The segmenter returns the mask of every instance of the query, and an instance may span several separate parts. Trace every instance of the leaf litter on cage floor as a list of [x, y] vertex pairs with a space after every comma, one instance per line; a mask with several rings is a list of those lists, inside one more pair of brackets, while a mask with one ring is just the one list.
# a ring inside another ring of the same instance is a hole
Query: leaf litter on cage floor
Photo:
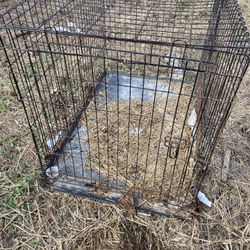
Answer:
[[[186, 124], [185, 117], [187, 110], [190, 92], [193, 86], [187, 85], [183, 86], [180, 95], [181, 84], [177, 82], [170, 85], [165, 77], [156, 81], [156, 78], [136, 75], [130, 76], [126, 74], [122, 74], [108, 73], [102, 80], [96, 96], [89, 106], [86, 113], [86, 119], [82, 121], [85, 127], [88, 122], [89, 136], [89, 142], [92, 149], [91, 160], [88, 156], [86, 167], [91, 163], [93, 169], [98, 169], [109, 178], [116, 178], [130, 186], [136, 186], [140, 189], [142, 185], [146, 185], [147, 189], [153, 190], [159, 187], [164, 172], [175, 179], [169, 185], [165, 184], [165, 190], [174, 189], [175, 184], [178, 185], [181, 177], [185, 160], [190, 146], [191, 128]], [[167, 161], [167, 169], [165, 168], [166, 156], [169, 152], [170, 146], [172, 151]], [[191, 178], [193, 165], [186, 171]], [[174, 167], [175, 169], [175, 175], [171, 176]]]
[[[183, 173], [185, 160], [190, 149], [190, 140], [192, 133], [192, 129], [184, 118], [187, 111], [191, 114], [191, 110], [187, 110], [190, 93], [193, 85], [188, 84], [184, 85], [180, 94], [181, 87], [180, 80], [170, 84], [168, 78], [162, 77], [157, 80], [153, 77], [144, 77], [140, 75], [135, 75], [108, 73], [102, 77], [93, 97], [78, 127], [73, 134], [71, 140], [64, 146], [63, 153], [59, 158], [60, 173], [79, 178], [85, 178], [94, 182], [102, 180], [109, 180], [107, 186], [112, 189], [126, 190], [132, 188], [138, 192], [147, 191], [148, 195], [154, 196], [154, 191], [162, 187], [163, 193], [173, 193], [181, 181]], [[191, 181], [194, 162], [190, 160], [189, 165], [185, 171]], [[91, 192], [100, 195], [104, 191], [96, 189]], [[111, 193], [106, 192], [105, 195], [110, 195]], [[116, 192], [115, 196], [120, 197]], [[164, 180], [163, 176], [168, 176]], [[180, 99], [179, 104], [176, 102]]]

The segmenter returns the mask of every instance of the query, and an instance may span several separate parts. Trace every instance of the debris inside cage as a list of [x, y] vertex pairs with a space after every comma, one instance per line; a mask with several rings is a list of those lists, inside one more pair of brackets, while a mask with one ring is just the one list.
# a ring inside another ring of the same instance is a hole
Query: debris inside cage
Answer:
[[141, 134], [143, 130], [144, 129], [136, 127], [132, 129], [131, 132], [135, 134]]
[[59, 167], [57, 166], [52, 166], [46, 169], [46, 174], [49, 178], [54, 179], [58, 177], [59, 175]]
[[166, 207], [163, 203], [159, 202], [161, 203], [154, 203], [154, 207], [153, 205], [154, 210], [160, 213], [162, 213], [166, 212]]
[[191, 127], [192, 135], [194, 138], [196, 128], [196, 124], [197, 116], [195, 109], [194, 108], [191, 112], [191, 113], [188, 119], [187, 124]]
[[55, 31], [60, 32], [69, 32], [71, 31], [67, 29], [67, 28], [59, 26], [55, 26], [54, 29]]
[[199, 191], [197, 197], [200, 202], [209, 207], [213, 206], [212, 205], [212, 203], [203, 192]]
[[[156, 80], [152, 78], [145, 79], [144, 86], [148, 86], [143, 95], [145, 101], [141, 102], [143, 78], [136, 75], [130, 79], [125, 75], [119, 74], [119, 86], [117, 86], [117, 76], [111, 73], [104, 78], [109, 82], [108, 86], [101, 83], [100, 92], [90, 104], [85, 115], [87, 120], [83, 120], [83, 126], [88, 127], [89, 135], [89, 145], [93, 153], [86, 158], [85, 171], [90, 168], [111, 179], [116, 179], [130, 187], [136, 182], [139, 188], [153, 189], [154, 185], [159, 187], [162, 180], [163, 173], [175, 171], [175, 179], [171, 185], [164, 185], [164, 190], [173, 189], [171, 186], [177, 186], [180, 180], [183, 169], [181, 166], [184, 162], [189, 148], [188, 142], [191, 135], [188, 126], [185, 125], [184, 117], [189, 99], [187, 96], [179, 96], [180, 84], [176, 83], [169, 87], [166, 79], [161, 80], [158, 87], [159, 91], [154, 104], [151, 102], [154, 97], [154, 90], [156, 87]], [[105, 103], [104, 86], [108, 87], [108, 93], [107, 112], [102, 110]], [[174, 118], [176, 103], [179, 97], [183, 99], [178, 109], [178, 115]], [[183, 90], [186, 94], [190, 92], [190, 86], [185, 86]], [[193, 166], [190, 165], [187, 170], [191, 178]], [[128, 83], [131, 79], [132, 85], [129, 95]], [[166, 146], [166, 137], [172, 138], [170, 143]], [[165, 98], [169, 96], [168, 104], [165, 108]], [[166, 160], [167, 154], [171, 154], [172, 159]], [[147, 169], [143, 173], [143, 167], [146, 163]], [[98, 110], [98, 116], [95, 117], [96, 110]], [[143, 181], [144, 176], [146, 174], [146, 181]], [[119, 91], [119, 99], [116, 98]], [[138, 135], [141, 136], [138, 143]], [[112, 157], [108, 155], [112, 153]]]
[[47, 140], [47, 145], [49, 148], [53, 148], [57, 143], [62, 135], [62, 133], [60, 130], [59, 132], [54, 134], [51, 139]]
[[[151, 77], [145, 77], [138, 75], [117, 74], [111, 72], [101, 78], [97, 88], [96, 94], [88, 106], [80, 127], [75, 132], [68, 144], [63, 149], [63, 157], [58, 158], [61, 173], [77, 177], [89, 179], [93, 182], [108, 179], [111, 187], [115, 188], [124, 187], [128, 189], [136, 185], [138, 191], [145, 189], [151, 191], [160, 188], [163, 192], [174, 193], [180, 182], [184, 170], [188, 176], [187, 180], [191, 181], [194, 161], [190, 161], [186, 169], [183, 169], [184, 163], [190, 148], [189, 142], [191, 136], [190, 125], [185, 119], [192, 85], [188, 84], [183, 86], [177, 81], [171, 84], [168, 78], [162, 77], [158, 79]], [[173, 175], [173, 181], [162, 185], [163, 175]], [[177, 100], [181, 100], [177, 110]]]
[[68, 21], [67, 23], [68, 27], [73, 28], [77, 27], [75, 26], [77, 25], [73, 22], [72, 21]]

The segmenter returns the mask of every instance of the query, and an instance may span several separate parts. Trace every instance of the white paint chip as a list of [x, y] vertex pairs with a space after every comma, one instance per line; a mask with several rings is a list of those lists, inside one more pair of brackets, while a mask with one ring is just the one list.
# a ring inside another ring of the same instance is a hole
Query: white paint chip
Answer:
[[60, 130], [58, 133], [53, 135], [52, 138], [47, 141], [47, 145], [49, 148], [53, 148], [56, 144], [60, 138], [60, 137], [62, 134], [62, 133]]
[[58, 166], [52, 166], [46, 169], [46, 174], [49, 178], [54, 179], [59, 176], [59, 170]]
[[70, 32], [68, 29], [60, 26], [55, 26], [54, 29], [55, 31], [62, 32]]
[[192, 110], [187, 122], [188, 126], [190, 126], [192, 130], [192, 136], [194, 137], [196, 129], [195, 124], [196, 126], [197, 116], [195, 109]]
[[137, 135], [138, 133], [141, 134], [143, 130], [144, 129], [140, 128], [136, 127], [137, 128], [134, 128], [130, 131], [133, 131], [131, 132]]
[[76, 24], [74, 22], [70, 21], [68, 21], [67, 25], [69, 26], [67, 27], [74, 28], [76, 27]]
[[199, 201], [209, 207], [213, 206], [212, 205], [212, 203], [206, 196], [203, 192], [199, 191], [198, 194], [197, 198], [198, 198]]

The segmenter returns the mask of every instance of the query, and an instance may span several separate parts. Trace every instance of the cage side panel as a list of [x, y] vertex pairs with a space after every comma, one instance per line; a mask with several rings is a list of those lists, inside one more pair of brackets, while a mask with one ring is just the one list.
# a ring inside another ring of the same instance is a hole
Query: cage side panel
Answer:
[[230, 111], [233, 101], [241, 82], [243, 76], [249, 63], [249, 59], [244, 55], [226, 54], [219, 52], [214, 52], [213, 56], [216, 61], [215, 68], [209, 69], [206, 78], [204, 79], [203, 100], [200, 104], [200, 109], [201, 121], [199, 131], [200, 132], [198, 140], [199, 142], [197, 150], [198, 150], [197, 155], [198, 158], [196, 167], [198, 179], [201, 180], [207, 169], [218, 138], [224, 127]]
[[[249, 35], [243, 22], [238, 4], [234, 1], [219, 1], [217, 7], [214, 11], [213, 19], [211, 19], [210, 26], [205, 45], [205, 49], [201, 57], [214, 63], [205, 68], [206, 73], [199, 80], [199, 86], [196, 91], [197, 95], [203, 97], [195, 104], [199, 112], [201, 121], [198, 126], [197, 141], [198, 139], [196, 171], [197, 183], [201, 184], [202, 180], [208, 168], [209, 163], [219, 135], [224, 127], [230, 112], [231, 106], [245, 72], [249, 64], [249, 50], [248, 46], [249, 40]], [[216, 46], [221, 46], [220, 50], [216, 50]]]
[[[96, 41], [94, 38], [86, 38], [62, 36], [56, 34], [36, 33], [38, 32], [18, 37], [15, 30], [6, 30], [5, 44], [6, 52], [10, 62], [10, 66], [13, 76], [16, 80], [15, 86], [19, 91], [19, 97], [25, 106], [28, 115], [28, 119], [34, 133], [36, 142], [39, 148], [39, 153], [44, 163], [49, 161], [53, 158], [60, 148], [60, 146], [66, 138], [71, 128], [76, 121], [86, 105], [89, 97], [92, 93], [94, 86], [101, 74], [98, 67], [98, 58], [104, 45], [103, 40]], [[89, 46], [93, 44], [99, 44], [100, 49], [93, 52]], [[96, 65], [95, 70], [92, 69], [94, 63]], [[68, 43], [72, 46], [63, 46]], [[78, 47], [73, 45], [78, 43]]]

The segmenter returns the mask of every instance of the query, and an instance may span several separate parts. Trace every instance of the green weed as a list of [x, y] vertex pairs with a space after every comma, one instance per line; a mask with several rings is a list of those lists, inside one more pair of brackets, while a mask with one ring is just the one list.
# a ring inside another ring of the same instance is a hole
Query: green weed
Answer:
[[[8, 207], [14, 208], [16, 207], [18, 198], [26, 196], [28, 191], [31, 189], [31, 185], [38, 176], [38, 173], [35, 171], [33, 171], [29, 173], [22, 177], [20, 177], [16, 176], [14, 179], [14, 185], [10, 186], [9, 192], [8, 193], [5, 197], [4, 200], [4, 204]], [[32, 205], [30, 204], [24, 203], [27, 211], [28, 207], [28, 206]]]
[[7, 101], [5, 98], [1, 97], [0, 98], [0, 114], [4, 113], [8, 110], [8, 106]]
[[17, 143], [21, 138], [22, 136], [20, 132], [17, 132], [13, 134], [4, 139], [1, 143], [0, 141], [0, 157], [4, 157], [8, 155], [12, 148], [14, 148], [17, 144]]

